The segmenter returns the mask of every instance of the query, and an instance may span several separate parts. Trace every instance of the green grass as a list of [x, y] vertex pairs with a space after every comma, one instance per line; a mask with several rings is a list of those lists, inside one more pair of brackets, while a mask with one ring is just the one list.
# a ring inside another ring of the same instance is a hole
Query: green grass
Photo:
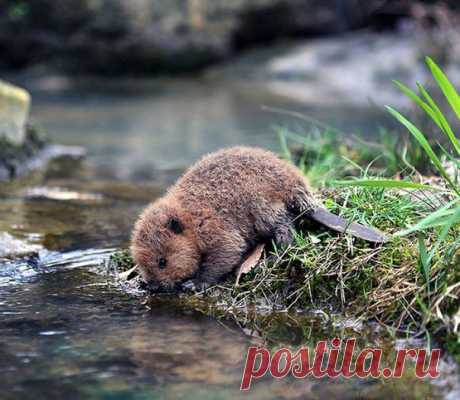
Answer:
[[[225, 282], [200, 294], [182, 296], [181, 304], [195, 308], [211, 315], [231, 315], [242, 323], [255, 320], [277, 311], [288, 311], [295, 314], [299, 311], [323, 309], [329, 314], [337, 313], [365, 321], [377, 321], [400, 335], [412, 334], [425, 335], [428, 331], [443, 336], [448, 332], [452, 332], [451, 319], [458, 306], [458, 298], [446, 296], [446, 290], [459, 281], [458, 270], [455, 266], [460, 260], [452, 251], [452, 245], [460, 236], [460, 229], [451, 231], [433, 256], [429, 279], [431, 283], [429, 291], [426, 284], [426, 276], [420, 272], [419, 257], [419, 243], [417, 233], [401, 237], [395, 236], [385, 246], [376, 247], [361, 240], [305, 225], [296, 235], [294, 244], [286, 249], [271, 248], [272, 257], [261, 262], [259, 266], [242, 278], [238, 287], [234, 286], [235, 280], [232, 276]], [[433, 211], [431, 206], [404, 191], [352, 186], [323, 192], [323, 203], [336, 213], [379, 228], [390, 234], [409, 228]], [[425, 238], [427, 243], [435, 243], [437, 234], [435, 229], [429, 229]], [[123, 269], [129, 268], [126, 253], [116, 258], [122, 261]]]
[[[430, 279], [437, 293], [428, 291], [424, 282], [424, 277], [419, 271], [419, 244], [417, 236], [395, 237], [385, 246], [375, 247], [359, 240], [341, 236], [327, 231], [315, 231], [304, 229], [296, 235], [295, 244], [287, 249], [275, 249], [276, 261], [272, 263], [265, 263], [245, 277], [239, 287], [224, 286], [227, 305], [235, 310], [244, 310], [260, 302], [274, 309], [292, 310], [333, 305], [337, 311], [344, 311], [351, 315], [360, 315], [366, 319], [370, 318], [399, 329], [424, 330], [436, 315], [427, 312], [434, 303], [447, 311], [455, 304], [454, 299], [442, 298], [445, 289], [458, 280], [453, 266], [456, 261], [453, 255], [448, 251], [460, 231], [453, 231], [446, 239], [433, 257]], [[424, 202], [415, 202], [405, 193], [383, 191], [379, 189], [354, 187], [330, 193], [323, 202], [334, 211], [364, 223], [371, 224], [391, 233], [407, 228], [431, 211]], [[426, 240], [435, 241], [436, 234], [433, 230]], [[216, 295], [222, 303], [222, 287]], [[452, 266], [450, 275], [448, 265]]]
[[403, 132], [397, 132], [382, 128], [378, 131], [378, 141], [364, 140], [358, 137], [350, 137], [341, 132], [314, 130], [306, 134], [299, 134], [284, 128], [278, 131], [282, 148], [281, 155], [297, 165], [304, 173], [312, 186], [318, 188], [331, 185], [334, 180], [352, 176], [366, 176], [393, 177], [397, 175], [411, 175], [417, 172], [426, 175], [431, 175], [433, 171], [429, 157], [416, 143], [415, 139]]
[[[440, 138], [447, 146], [433, 144], [428, 134], [414, 124], [405, 116], [391, 107], [387, 107], [388, 111], [405, 127], [428, 158], [438, 177], [438, 190], [443, 192], [443, 197], [430, 202], [433, 209], [411, 227], [398, 231], [396, 236], [401, 237], [417, 234], [418, 246], [418, 270], [423, 279], [423, 286], [427, 295], [426, 300], [417, 295], [416, 300], [422, 308], [423, 321], [441, 320], [445, 323], [451, 322], [453, 333], [458, 335], [458, 317], [443, 315], [438, 305], [448, 297], [454, 298], [458, 302], [448, 311], [460, 315], [458, 304], [460, 293], [459, 273], [460, 261], [458, 256], [460, 239], [460, 185], [459, 181], [460, 171], [460, 140], [447, 117], [448, 112], [452, 112], [460, 121], [460, 97], [455, 88], [448, 78], [432, 59], [427, 57], [426, 61], [432, 75], [451, 110], [443, 111], [438, 101], [437, 103], [421, 83], [417, 83], [418, 94], [400, 82], [396, 82], [397, 87], [417, 105], [432, 121], [437, 128]], [[401, 186], [401, 180], [390, 180], [363, 179], [351, 183], [355, 186], [380, 188], [397, 187], [413, 188], [414, 182], [406, 181]], [[434, 277], [436, 268], [439, 268], [441, 278]], [[432, 301], [436, 295], [442, 296], [438, 300]], [[447, 166], [451, 166], [449, 172]]]

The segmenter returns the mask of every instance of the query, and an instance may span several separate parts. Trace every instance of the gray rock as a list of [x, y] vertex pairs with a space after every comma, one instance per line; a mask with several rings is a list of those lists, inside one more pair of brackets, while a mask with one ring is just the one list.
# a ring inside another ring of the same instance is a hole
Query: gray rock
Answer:
[[24, 142], [20, 145], [13, 144], [4, 138], [0, 142], [0, 182], [23, 175], [33, 170], [36, 170], [45, 167], [50, 160], [61, 158], [68, 158], [78, 160], [82, 158], [86, 155], [86, 151], [83, 147], [77, 146], [68, 146], [48, 143], [33, 127], [27, 125]]
[[28, 119], [30, 103], [30, 96], [27, 91], [3, 81], [0, 81], [0, 138], [18, 146], [23, 144], [25, 137], [26, 124]]
[[12, 156], [9, 160], [0, 160], [0, 182], [4, 181], [24, 175], [32, 171], [40, 169], [46, 166], [51, 160], [59, 158], [81, 159], [86, 155], [86, 151], [83, 147], [77, 146], [51, 145], [45, 145], [43, 148], [35, 150], [32, 156], [21, 154], [17, 157]]
[[38, 245], [29, 244], [21, 240], [15, 238], [9, 234], [5, 232], [0, 232], [0, 258], [14, 258], [35, 255], [42, 247]]
[[301, 101], [319, 104], [333, 104], [339, 99], [347, 98], [350, 104], [359, 105], [368, 105], [370, 100], [380, 105], [394, 104], [402, 99], [402, 105], [408, 104], [391, 83], [395, 79], [405, 82], [412, 82], [416, 80], [423, 80], [423, 66], [420, 62], [416, 36], [412, 34], [394, 34], [351, 33], [332, 40], [328, 38], [319, 39], [297, 46], [269, 60], [264, 67], [268, 77], [273, 81], [271, 85], [273, 91], [281, 95], [286, 94]]

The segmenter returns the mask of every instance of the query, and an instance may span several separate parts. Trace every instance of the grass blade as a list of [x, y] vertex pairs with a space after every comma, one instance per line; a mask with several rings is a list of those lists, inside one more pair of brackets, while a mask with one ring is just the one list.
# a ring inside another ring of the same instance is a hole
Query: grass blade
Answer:
[[379, 188], [410, 189], [433, 190], [442, 190], [432, 186], [421, 184], [416, 183], [408, 181], [394, 180], [369, 180], [350, 180], [334, 181], [330, 183], [339, 186], [355, 186], [360, 187]]
[[415, 138], [423, 148], [438, 171], [447, 182], [452, 189], [460, 196], [460, 190], [454, 183], [443, 167], [441, 162], [433, 150], [431, 146], [421, 131], [406, 118], [401, 114], [397, 111], [391, 107], [388, 106], [386, 107], [393, 116], [406, 127], [409, 131]]
[[413, 101], [427, 114], [428, 114], [440, 129], [443, 129], [441, 122], [437, 114], [434, 109], [430, 105], [425, 102], [413, 91], [408, 87], [398, 81], [394, 81], [395, 85], [408, 97]]
[[426, 245], [425, 245], [423, 236], [419, 235], [418, 239], [419, 253], [419, 261], [420, 271], [424, 279], [427, 290], [429, 296], [430, 294], [430, 279], [431, 261], [427, 251]]
[[448, 137], [458, 154], [460, 155], [460, 144], [458, 140], [452, 130], [449, 123], [442, 112], [422, 84], [417, 83], [418, 88], [422, 94], [428, 102], [431, 107], [431, 109], [435, 114], [439, 122], [437, 124], [445, 135]]
[[454, 212], [445, 222], [444, 227], [432, 250], [431, 250], [429, 258], [432, 259], [442, 242], [446, 239], [449, 232], [452, 228], [455, 225], [460, 222], [460, 205], [456, 205], [458, 206], [453, 210]]
[[447, 77], [438, 65], [429, 57], [427, 57], [426, 62], [443, 93], [456, 115], [460, 120], [460, 98], [456, 90]]
[[282, 154], [284, 158], [292, 162], [292, 155], [286, 140], [286, 135], [285, 133], [280, 131], [278, 135], [282, 151]]
[[445, 226], [445, 219], [451, 217], [456, 211], [456, 209], [451, 207], [459, 201], [455, 200], [450, 202], [436, 211], [426, 217], [420, 221], [415, 225], [405, 230], [397, 232], [394, 236], [400, 237], [405, 236], [412, 233], [422, 231], [429, 228], [440, 226]]

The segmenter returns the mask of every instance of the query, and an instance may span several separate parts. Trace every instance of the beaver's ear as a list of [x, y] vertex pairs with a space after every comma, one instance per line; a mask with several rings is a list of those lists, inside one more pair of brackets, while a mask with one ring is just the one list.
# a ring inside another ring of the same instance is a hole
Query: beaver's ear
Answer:
[[183, 231], [183, 227], [179, 220], [177, 218], [173, 217], [168, 221], [167, 228], [176, 234], [181, 234]]

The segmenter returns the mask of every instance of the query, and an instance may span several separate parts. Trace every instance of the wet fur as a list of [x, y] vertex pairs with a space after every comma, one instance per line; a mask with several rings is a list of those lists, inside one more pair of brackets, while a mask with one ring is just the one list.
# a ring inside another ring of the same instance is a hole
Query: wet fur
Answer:
[[[216, 283], [241, 264], [245, 256], [260, 241], [273, 240], [281, 246], [292, 242], [292, 231], [295, 219], [300, 215], [307, 217], [319, 206], [309, 190], [306, 180], [297, 168], [268, 151], [256, 148], [234, 147], [208, 155], [195, 164], [170, 188], [165, 196], [148, 206], [137, 222], [133, 231], [131, 249], [144, 281], [158, 284], [163, 288], [175, 288], [179, 284], [191, 278], [198, 282]], [[163, 269], [159, 268], [159, 258], [167, 259], [167, 266]]]

